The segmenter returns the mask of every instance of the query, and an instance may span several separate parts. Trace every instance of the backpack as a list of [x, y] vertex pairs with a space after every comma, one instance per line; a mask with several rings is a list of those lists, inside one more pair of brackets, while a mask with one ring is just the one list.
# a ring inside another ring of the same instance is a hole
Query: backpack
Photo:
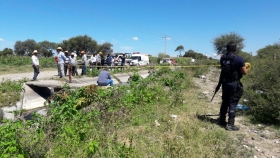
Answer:
[[239, 80], [238, 73], [238, 72], [235, 67], [234, 63], [236, 56], [234, 53], [229, 56], [223, 55], [221, 58], [221, 73], [223, 77], [224, 80], [227, 81], [235, 81]]

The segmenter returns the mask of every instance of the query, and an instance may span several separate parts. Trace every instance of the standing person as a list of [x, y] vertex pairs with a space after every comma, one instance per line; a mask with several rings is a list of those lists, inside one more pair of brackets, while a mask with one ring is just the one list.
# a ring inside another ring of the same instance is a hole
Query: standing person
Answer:
[[57, 67], [58, 72], [58, 76], [60, 76], [59, 68], [58, 63], [58, 56], [55, 56], [55, 59]]
[[110, 52], [107, 56], [107, 57], [106, 61], [109, 68], [111, 71], [112, 58], [110, 54]]
[[114, 58], [114, 65], [115, 67], [118, 66], [119, 59], [117, 53]]
[[121, 60], [121, 64], [123, 70], [125, 65], [125, 60], [126, 58], [124, 52], [122, 56], [120, 56]]
[[70, 57], [68, 51], [63, 52], [65, 53], [66, 61], [65, 59], [64, 66], [64, 71], [66, 77], [68, 69], [68, 68], [70, 60]]
[[71, 72], [69, 72], [73, 75], [71, 76], [75, 76], [76, 70], [77, 61], [75, 55], [75, 53], [71, 53], [70, 60]]
[[101, 63], [101, 58], [102, 52], [99, 52], [96, 57], [97, 63], [96, 63], [98, 67], [98, 69], [100, 69]]
[[81, 62], [82, 64], [82, 71], [81, 75], [84, 76], [82, 75], [86, 75], [87, 59], [87, 55], [86, 57], [85, 51], [83, 51], [81, 52], [82, 56]]
[[96, 54], [93, 54], [91, 57], [90, 62], [91, 60], [92, 70], [96, 65]]
[[[221, 70], [219, 82], [218, 86], [216, 87], [216, 91], [218, 91], [220, 87], [221, 84], [222, 86], [222, 103], [220, 109], [220, 113], [219, 124], [222, 126], [226, 126], [226, 130], [231, 130], [236, 131], [240, 129], [234, 125], [235, 121], [235, 117], [236, 109], [238, 103], [240, 99], [243, 94], [243, 86], [240, 80], [242, 76], [247, 74], [247, 66], [245, 66], [245, 62], [243, 58], [242, 57], [235, 54], [236, 50], [236, 43], [234, 42], [229, 42], [227, 45], [227, 53], [222, 56], [220, 60]], [[226, 115], [228, 111], [228, 124], [226, 121]]]
[[104, 67], [105, 61], [104, 55], [102, 54], [100, 55], [101, 59], [101, 66]]
[[34, 81], [38, 80], [37, 79], [38, 74], [40, 73], [39, 66], [39, 61], [37, 55], [38, 55], [38, 51], [36, 50], [34, 50], [32, 54], [33, 54], [31, 58], [32, 60], [32, 66], [34, 70], [33, 82]]
[[106, 86], [108, 85], [113, 86], [114, 84], [113, 85], [113, 80], [111, 78], [110, 74], [107, 70], [107, 68], [102, 68], [104, 69], [100, 72], [97, 83], [99, 87], [100, 86]]
[[60, 79], [61, 78], [65, 76], [64, 71], [64, 62], [66, 59], [66, 58], [63, 52], [62, 53], [62, 49], [63, 48], [59, 47], [57, 49], [58, 56], [57, 54], [58, 58], [58, 67]]

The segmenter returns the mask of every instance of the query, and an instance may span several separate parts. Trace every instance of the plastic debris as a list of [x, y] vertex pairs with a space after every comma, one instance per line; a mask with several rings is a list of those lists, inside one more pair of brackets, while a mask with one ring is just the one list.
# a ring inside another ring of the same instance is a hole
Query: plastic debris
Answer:
[[236, 108], [237, 109], [241, 110], [245, 110], [245, 111], [249, 110], [249, 107], [245, 105], [239, 104], [238, 104]]

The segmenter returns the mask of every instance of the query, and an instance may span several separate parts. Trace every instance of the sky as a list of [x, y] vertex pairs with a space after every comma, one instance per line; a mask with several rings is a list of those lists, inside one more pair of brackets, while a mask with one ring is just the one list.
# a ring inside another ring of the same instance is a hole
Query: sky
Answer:
[[279, 43], [280, 35], [280, 0], [0, 0], [0, 50], [7, 48], [14, 48], [15, 41], [24, 41], [28, 39], [34, 39], [36, 42], [47, 41], [59, 43], [69, 38], [81, 35], [87, 35], [91, 37], [99, 44], [106, 42], [113, 44], [113, 52], [125, 52], [129, 53], [138, 52], [155, 56], [159, 53], [165, 53], [171, 56], [176, 56], [180, 54], [174, 50], [181, 44], [186, 52], [191, 49], [195, 51], [211, 57], [215, 54], [213, 43], [213, 39], [223, 34], [227, 34], [234, 32], [243, 37], [245, 46], [243, 51], [248, 52], [252, 52], [254, 56], [258, 50], [270, 44]]

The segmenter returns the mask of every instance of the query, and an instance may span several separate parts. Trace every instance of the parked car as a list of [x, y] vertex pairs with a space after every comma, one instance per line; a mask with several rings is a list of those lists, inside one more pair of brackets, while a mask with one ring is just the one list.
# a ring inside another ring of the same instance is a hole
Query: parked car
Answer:
[[167, 63], [171, 65], [175, 64], [175, 59], [171, 58], [164, 58], [160, 60], [160, 64]]

